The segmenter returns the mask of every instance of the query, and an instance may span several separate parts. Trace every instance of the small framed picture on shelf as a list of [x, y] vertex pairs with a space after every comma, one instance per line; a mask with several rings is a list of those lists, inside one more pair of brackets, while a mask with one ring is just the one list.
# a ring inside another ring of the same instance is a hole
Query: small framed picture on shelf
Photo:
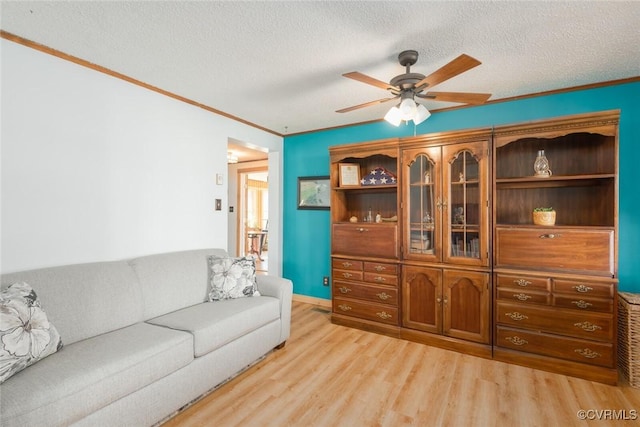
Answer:
[[360, 187], [360, 168], [359, 164], [355, 163], [339, 163], [339, 187]]
[[330, 181], [329, 176], [311, 176], [309, 177], [298, 177], [298, 209], [323, 210], [330, 210]]

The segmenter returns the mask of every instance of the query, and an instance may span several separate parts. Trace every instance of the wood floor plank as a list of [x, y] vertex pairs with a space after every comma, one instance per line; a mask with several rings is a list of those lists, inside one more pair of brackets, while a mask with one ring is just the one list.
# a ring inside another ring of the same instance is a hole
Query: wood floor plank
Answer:
[[[371, 426], [390, 427], [413, 426], [519, 426], [539, 427], [552, 425], [601, 427], [638, 425], [638, 420], [615, 420], [613, 416], [638, 414], [640, 421], [640, 390], [623, 383], [616, 387], [463, 354], [333, 324], [328, 311], [303, 302], [293, 302], [291, 336], [283, 349], [274, 351], [262, 360], [232, 380], [213, 391], [165, 423], [162, 427], [229, 426], [328, 426]], [[578, 418], [578, 410], [592, 411], [587, 421]], [[608, 420], [605, 410], [627, 412], [609, 413]]]

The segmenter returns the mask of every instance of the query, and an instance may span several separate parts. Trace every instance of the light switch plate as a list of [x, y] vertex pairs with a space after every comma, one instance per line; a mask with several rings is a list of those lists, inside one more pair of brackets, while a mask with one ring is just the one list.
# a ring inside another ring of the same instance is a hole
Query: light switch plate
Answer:
[[216, 184], [218, 185], [222, 185], [223, 183], [223, 174], [219, 173], [217, 174], [216, 175]]
[[222, 208], [222, 200], [220, 199], [215, 199], [215, 209], [216, 211], [220, 211]]

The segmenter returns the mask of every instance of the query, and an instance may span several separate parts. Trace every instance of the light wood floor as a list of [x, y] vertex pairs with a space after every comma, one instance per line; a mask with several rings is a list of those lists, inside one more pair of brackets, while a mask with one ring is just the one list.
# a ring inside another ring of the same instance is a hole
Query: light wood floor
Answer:
[[[640, 389], [632, 388], [625, 384], [615, 387], [475, 357], [332, 324], [327, 309], [294, 301], [291, 336], [283, 349], [272, 352], [263, 360], [168, 421], [163, 427], [184, 426], [510, 426], [640, 426]], [[591, 420], [583, 421], [578, 418], [579, 410], [585, 410]], [[633, 418], [636, 413], [637, 420], [616, 421], [615, 417]]]

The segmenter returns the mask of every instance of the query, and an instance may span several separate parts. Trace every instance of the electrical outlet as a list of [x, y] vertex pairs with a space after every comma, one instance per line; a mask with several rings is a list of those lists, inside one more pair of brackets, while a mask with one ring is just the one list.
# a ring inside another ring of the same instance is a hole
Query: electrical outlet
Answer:
[[328, 276], [324, 276], [323, 279], [323, 285], [325, 286], [329, 286], [329, 278]]

